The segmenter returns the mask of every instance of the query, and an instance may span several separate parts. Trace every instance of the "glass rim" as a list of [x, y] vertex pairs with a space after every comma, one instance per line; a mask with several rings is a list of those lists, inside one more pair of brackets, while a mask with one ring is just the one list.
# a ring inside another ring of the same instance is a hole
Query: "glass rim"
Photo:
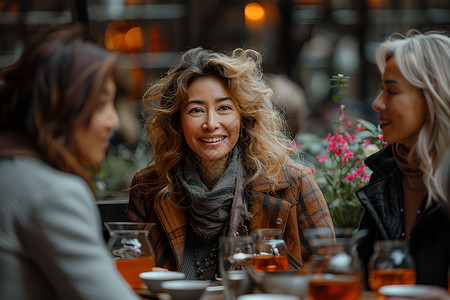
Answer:
[[120, 222], [105, 222], [103, 223], [106, 228], [110, 234], [111, 235], [115, 233], [129, 233], [133, 232], [138, 233], [147, 233], [156, 225], [155, 223], [147, 222], [122, 222], [118, 221]]

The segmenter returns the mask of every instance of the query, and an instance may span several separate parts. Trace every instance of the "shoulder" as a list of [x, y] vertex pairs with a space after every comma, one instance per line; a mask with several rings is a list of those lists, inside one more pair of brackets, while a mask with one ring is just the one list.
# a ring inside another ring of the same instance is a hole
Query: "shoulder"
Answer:
[[311, 169], [304, 165], [293, 161], [291, 160], [290, 160], [283, 166], [284, 170], [290, 174], [294, 176], [296, 175], [298, 176], [302, 176], [312, 174], [311, 171]]
[[79, 220], [84, 223], [93, 223], [90, 221], [96, 219], [95, 200], [94, 196], [88, 186], [80, 177], [57, 170], [51, 167], [38, 159], [17, 157], [12, 160], [0, 160], [0, 197], [5, 205], [2, 213], [31, 229], [33, 225], [44, 229], [49, 223], [65, 220]]
[[147, 182], [153, 180], [157, 178], [157, 173], [154, 167], [153, 166], [150, 166], [143, 168], [135, 172], [133, 179], [133, 183], [138, 184]]
[[47, 164], [38, 159], [26, 157], [18, 157], [8, 160], [2, 160], [0, 169], [2, 189], [19, 194], [30, 194], [29, 199], [33, 199], [36, 201], [48, 201], [57, 198], [57, 199], [66, 198], [72, 195], [79, 195], [80, 198], [86, 198], [93, 199], [92, 193], [84, 180], [77, 176], [63, 172], [53, 168]]
[[381, 176], [390, 172], [397, 167], [397, 164], [393, 152], [391, 143], [389, 145], [368, 157], [364, 162], [376, 175]]
[[283, 178], [284, 176], [286, 181], [290, 182], [291, 185], [295, 184], [296, 185], [301, 185], [303, 181], [307, 180], [308, 181], [314, 180], [313, 177], [312, 172], [310, 168], [302, 164], [289, 160], [283, 167]]
[[305, 178], [309, 181], [313, 181], [311, 170], [307, 167], [301, 164], [295, 162], [289, 159], [281, 168], [281, 172], [276, 176], [276, 183], [270, 180], [266, 177], [262, 175], [257, 178], [252, 184], [256, 191], [262, 191], [277, 190], [292, 189], [296, 189], [300, 187]]

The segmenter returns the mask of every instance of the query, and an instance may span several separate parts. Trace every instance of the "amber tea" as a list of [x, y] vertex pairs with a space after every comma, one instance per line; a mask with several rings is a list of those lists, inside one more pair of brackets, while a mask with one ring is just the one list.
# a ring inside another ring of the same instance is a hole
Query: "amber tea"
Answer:
[[140, 288], [143, 284], [142, 280], [139, 278], [139, 274], [143, 272], [153, 271], [152, 270], [155, 264], [154, 261], [154, 257], [142, 256], [137, 258], [115, 259], [115, 262], [118, 270], [122, 276], [133, 289]]
[[397, 268], [395, 269], [377, 269], [370, 271], [369, 278], [369, 282], [370, 288], [378, 294], [379, 288], [386, 285], [405, 284], [410, 284], [412, 285], [416, 283], [416, 276], [415, 269]]
[[284, 255], [280, 256], [267, 255], [262, 255], [260, 256], [255, 256], [253, 259], [253, 266], [255, 270], [263, 272], [265, 272], [286, 271], [288, 266], [288, 261], [287, 256]]
[[321, 277], [312, 279], [309, 285], [308, 294], [308, 299], [313, 300], [359, 300], [362, 288], [362, 284], [358, 276], [353, 276], [337, 275], [330, 278]]

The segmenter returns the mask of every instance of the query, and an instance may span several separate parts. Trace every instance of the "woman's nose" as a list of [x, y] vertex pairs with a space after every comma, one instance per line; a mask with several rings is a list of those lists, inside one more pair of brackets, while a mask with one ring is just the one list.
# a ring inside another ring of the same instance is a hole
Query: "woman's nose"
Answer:
[[385, 105], [383, 97], [383, 92], [381, 92], [375, 99], [372, 104], [372, 108], [377, 111], [380, 111], [385, 109]]
[[218, 116], [214, 113], [208, 113], [206, 122], [203, 125], [203, 129], [207, 129], [211, 131], [215, 129], [219, 128]]
[[111, 130], [118, 126], [118, 114], [116, 109], [115, 106], [112, 106], [109, 110], [107, 120], [107, 127]]

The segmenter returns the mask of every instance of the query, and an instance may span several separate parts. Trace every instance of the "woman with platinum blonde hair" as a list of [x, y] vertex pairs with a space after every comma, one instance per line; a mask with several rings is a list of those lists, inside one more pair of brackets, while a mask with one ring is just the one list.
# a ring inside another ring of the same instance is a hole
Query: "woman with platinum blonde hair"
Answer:
[[450, 143], [450, 37], [443, 34], [432, 32], [424, 34], [414, 30], [408, 32], [406, 36], [394, 35], [379, 46], [377, 53], [377, 62], [382, 78], [382, 92], [374, 101], [372, 106], [378, 112], [381, 129], [388, 146], [366, 159], [366, 165], [372, 169], [373, 173], [369, 184], [356, 192], [366, 210], [359, 228], [368, 228], [371, 234], [359, 247], [359, 253], [366, 267], [372, 252], [374, 241], [384, 239], [407, 239], [415, 261], [417, 284], [448, 286], [448, 270], [450, 263], [450, 216], [446, 208], [449, 200], [445, 192], [444, 168], [449, 168], [444, 162]]
[[187, 51], [182, 57], [179, 63], [157, 82], [150, 86], [144, 97], [144, 103], [149, 103], [153, 112], [146, 124], [153, 156], [149, 166], [136, 173], [131, 186], [128, 214], [130, 220], [157, 223], [150, 235], [156, 254], [156, 266], [184, 272], [190, 279], [214, 279], [217, 271], [218, 243], [221, 236], [250, 235], [255, 228], [281, 228], [289, 250], [287, 265], [289, 269], [301, 269], [311, 253], [304, 241], [303, 232], [310, 228], [322, 227], [333, 228], [327, 205], [308, 168], [293, 162], [289, 157], [288, 139], [283, 133], [283, 121], [270, 102], [271, 91], [262, 80], [261, 57], [257, 51], [237, 49], [229, 55], [198, 48]]

